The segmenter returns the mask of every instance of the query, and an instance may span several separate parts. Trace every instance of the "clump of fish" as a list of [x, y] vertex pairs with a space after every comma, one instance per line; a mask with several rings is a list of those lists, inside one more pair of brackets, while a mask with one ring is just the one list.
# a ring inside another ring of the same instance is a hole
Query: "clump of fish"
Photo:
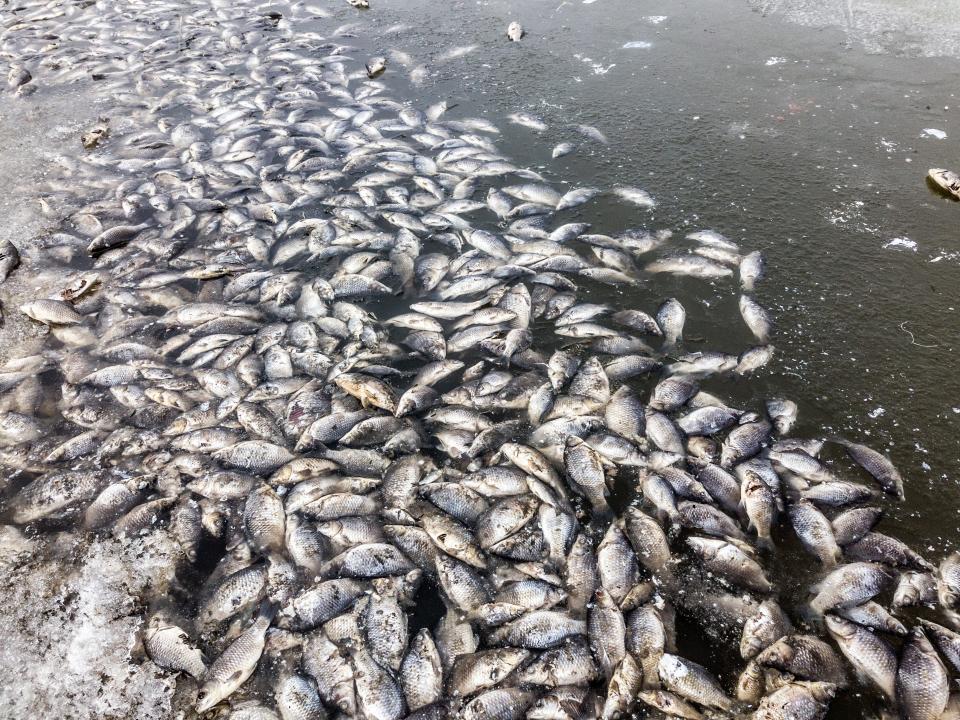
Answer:
[[[229, 718], [541, 720], [611, 719], [656, 712], [675, 717], [823, 718], [836, 695], [853, 686], [871, 688], [904, 718], [956, 717], [960, 649], [960, 553], [934, 563], [879, 528], [884, 505], [901, 499], [909, 485], [885, 454], [848, 439], [796, 437], [797, 404], [779, 396], [744, 408], [713, 393], [760, 370], [775, 358], [773, 316], [762, 304], [763, 256], [710, 229], [675, 238], [669, 230], [598, 233], [569, 213], [601, 193], [597, 187], [562, 190], [497, 152], [490, 120], [445, 117], [445, 102], [420, 110], [392, 99], [377, 77], [387, 67], [313, 31], [285, 31], [281, 18], [217, 5], [190, 29], [190, 45], [144, 44], [143, 96], [127, 91], [127, 73], [111, 74], [104, 84], [128, 121], [112, 130], [109, 143], [71, 161], [75, 176], [50, 190], [72, 192], [79, 208], [45, 244], [44, 262], [63, 270], [58, 293], [22, 302], [20, 311], [49, 332], [44, 348], [14, 355], [0, 370], [3, 398], [0, 437], [7, 522], [35, 533], [109, 534], [145, 542], [160, 533], [178, 547], [179, 604], [163, 595], [140, 597], [145, 655], [189, 690], [197, 714], [229, 709]], [[642, 290], [651, 272], [688, 276], [735, 296], [752, 343], [734, 353], [701, 348], [684, 338], [688, 307]], [[739, 668], [709, 668], [683, 656], [678, 614], [741, 656]], [[793, 534], [819, 577], [800, 606], [781, 593], [781, 543]], [[37, 68], [50, 84], [72, 77], [73, 64], [50, 61]], [[598, 285], [625, 289], [616, 307], [590, 299]], [[43, 24], [20, 26], [23, 53], [40, 43]], [[621, 186], [612, 193], [639, 206], [654, 204], [647, 192]], [[0, 257], [3, 273], [26, 272], [11, 245]], [[544, 120], [520, 111], [511, 121], [545, 133]], [[905, 611], [921, 604], [929, 618], [915, 623]], [[581, 125], [581, 134], [604, 143], [603, 133]], [[248, 33], [260, 36], [256, 54], [247, 47]], [[31, 80], [11, 69], [11, 87]], [[196, 59], [203, 73], [182, 72]]]

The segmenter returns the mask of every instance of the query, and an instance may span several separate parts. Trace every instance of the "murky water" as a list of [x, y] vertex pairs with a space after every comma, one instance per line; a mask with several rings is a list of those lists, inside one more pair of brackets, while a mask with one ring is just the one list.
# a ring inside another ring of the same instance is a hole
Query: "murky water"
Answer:
[[[940, 22], [944, 13], [960, 15], [960, 3], [939, 2], [922, 11], [892, 3], [815, 5], [799, 2], [597, 0], [593, 2], [436, 2], [391, 0], [359, 14], [341, 2], [330, 8], [334, 18], [315, 23], [320, 32], [341, 23], [356, 22], [359, 47], [391, 58], [386, 80], [395, 96], [422, 107], [442, 97], [459, 106], [453, 113], [486, 116], [503, 130], [498, 146], [519, 165], [534, 167], [547, 178], [608, 189], [620, 184], [643, 187], [658, 201], [655, 210], [640, 210], [605, 195], [564, 217], [591, 223], [595, 233], [617, 232], [627, 226], [683, 231], [711, 227], [768, 256], [768, 276], [757, 297], [777, 314], [777, 360], [752, 380], [711, 380], [704, 388], [747, 406], [783, 394], [801, 406], [797, 435], [833, 432], [887, 451], [906, 477], [906, 503], [892, 508], [882, 528], [935, 558], [957, 545], [960, 508], [960, 383], [954, 370], [960, 269], [959, 205], [930, 189], [924, 179], [928, 167], [960, 167], [960, 99], [955, 88], [960, 29]], [[590, 298], [654, 310], [659, 299], [674, 295], [688, 307], [687, 346], [738, 352], [752, 342], [728, 289], [664, 276], [650, 276], [636, 289], [591, 288]], [[31, 174], [45, 152], [64, 145], [96, 113], [75, 114], [73, 95], [43, 99], [45, 112], [30, 118], [11, 100], [2, 101], [0, 131], [5, 142], [22, 141], [1, 173], [9, 181]], [[23, 237], [42, 225], [42, 219], [7, 200], [7, 230]], [[542, 115], [551, 127], [541, 134], [507, 123], [504, 116], [522, 109]], [[805, 592], [811, 576], [795, 576], [788, 550], [778, 572], [788, 594]], [[831, 718], [863, 713], [863, 699], [851, 692], [835, 702]], [[721, 659], [721, 642], [681, 648], [692, 658]], [[503, 33], [510, 19], [521, 20], [529, 35], [519, 44], [507, 43]], [[586, 140], [572, 128], [583, 122], [605, 132], [607, 145]], [[574, 155], [551, 161], [550, 149], [561, 140], [581, 145]], [[30, 326], [15, 319], [4, 332], [20, 340]], [[422, 63], [430, 73], [423, 82], [411, 83], [408, 71]], [[441, 59], [451, 48], [475, 45], [476, 49], [456, 59]], [[59, 132], [53, 145], [23, 124]], [[16, 279], [3, 300], [30, 290]], [[75, 92], [96, 99], [97, 89], [86, 84]], [[42, 275], [26, 284], [43, 286]]]

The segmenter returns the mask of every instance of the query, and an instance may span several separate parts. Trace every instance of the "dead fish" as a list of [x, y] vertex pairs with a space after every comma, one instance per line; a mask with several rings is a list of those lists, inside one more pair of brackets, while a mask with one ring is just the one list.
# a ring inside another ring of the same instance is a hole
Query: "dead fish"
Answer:
[[921, 627], [917, 626], [913, 629], [902, 650], [896, 677], [896, 695], [899, 700], [905, 716], [914, 719], [933, 720], [942, 716], [950, 696], [949, 677], [945, 667]]
[[626, 201], [642, 208], [651, 209], [656, 208], [656, 202], [648, 192], [639, 188], [622, 186], [614, 189], [614, 194]]
[[26, 67], [16, 64], [10, 67], [7, 77], [8, 86], [12, 89], [16, 89], [32, 81], [33, 77]]
[[521, 111], [508, 115], [508, 119], [515, 124], [540, 132], [546, 131], [548, 127], [546, 123], [540, 117], [530, 113]]
[[882, 454], [864, 445], [842, 440], [836, 441], [845, 447], [850, 457], [868, 472], [881, 486], [886, 492], [896, 495], [902, 500], [904, 496], [903, 480], [899, 472], [890, 460]]
[[20, 306], [20, 311], [32, 319], [50, 326], [75, 325], [85, 322], [83, 316], [76, 312], [73, 307], [61, 301], [49, 299], [42, 299], [28, 302]]
[[664, 346], [669, 347], [676, 345], [681, 338], [686, 318], [686, 312], [682, 304], [674, 298], [668, 298], [658, 309], [656, 317], [656, 323], [664, 338]]
[[744, 256], [740, 262], [739, 269], [742, 289], [746, 292], [753, 292], [758, 281], [763, 279], [765, 272], [765, 263], [763, 255], [760, 251], [754, 251]]
[[155, 615], [144, 632], [144, 646], [151, 660], [158, 666], [168, 670], [185, 672], [199, 681], [207, 671], [203, 653], [195, 647], [183, 630]]
[[0, 239], [0, 282], [5, 281], [10, 274], [20, 263], [20, 255], [13, 243], [5, 239]]
[[897, 658], [891, 647], [882, 639], [866, 628], [844, 619], [831, 615], [826, 615], [827, 629], [843, 654], [860, 673], [867, 677], [891, 700], [895, 700], [895, 685], [897, 673]]
[[274, 610], [267, 604], [254, 621], [211, 665], [204, 678], [203, 684], [198, 695], [196, 709], [198, 713], [204, 713], [231, 695], [244, 684], [256, 668], [264, 648], [266, 632], [272, 619]]
[[762, 343], [767, 343], [773, 328], [773, 322], [768, 312], [754, 300], [750, 297], [746, 295], [741, 295], [739, 302], [740, 310], [745, 322], [758, 341]]
[[791, 681], [776, 689], [762, 699], [753, 717], [758, 720], [819, 720], [825, 716], [836, 693], [836, 685], [828, 682], [812, 681]]
[[580, 124], [575, 129], [582, 135], [590, 139], [603, 144], [608, 144], [608, 139], [597, 127]]
[[960, 200], [960, 175], [950, 170], [939, 168], [933, 168], [928, 171], [928, 178], [940, 188], [947, 193]]
[[385, 57], [381, 56], [375, 56], [368, 60], [365, 66], [368, 78], [373, 79], [382, 75], [387, 68], [387, 61]]
[[658, 670], [660, 679], [668, 689], [695, 703], [720, 710], [730, 710], [734, 704], [732, 699], [728, 697], [716, 679], [708, 670], [697, 664], [676, 655], [665, 653], [660, 659]]
[[733, 274], [730, 268], [700, 256], [692, 255], [666, 257], [649, 263], [644, 269], [650, 273], [659, 273], [663, 272], [675, 275], [695, 277], [703, 279], [713, 279], [727, 277]]

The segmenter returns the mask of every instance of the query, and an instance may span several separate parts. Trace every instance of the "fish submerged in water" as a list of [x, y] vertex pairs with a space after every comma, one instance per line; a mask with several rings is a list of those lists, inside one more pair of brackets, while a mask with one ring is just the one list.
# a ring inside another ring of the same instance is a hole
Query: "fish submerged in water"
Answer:
[[[861, 483], [814, 439], [793, 436], [802, 408], [779, 395], [742, 406], [715, 394], [771, 363], [773, 315], [752, 298], [766, 262], [714, 230], [695, 231], [667, 250], [670, 231], [627, 230], [609, 235], [574, 215], [601, 192], [584, 184], [560, 185], [516, 166], [496, 148], [497, 125], [481, 117], [457, 117], [443, 101], [422, 109], [391, 99], [383, 57], [367, 61], [273, 11], [257, 18], [270, 32], [251, 32], [246, 20], [218, 10], [215, 23], [192, 26], [190, 45], [137, 33], [104, 33], [110, 92], [129, 118], [104, 147], [72, 164], [69, 199], [80, 210], [36, 252], [63, 277], [61, 286], [15, 303], [42, 338], [0, 367], [0, 457], [9, 522], [1, 537], [24, 554], [49, 538], [113, 537], [136, 548], [165, 540], [177, 589], [138, 597], [146, 658], [178, 682], [199, 683], [196, 710], [245, 718], [516, 719], [620, 718], [654, 709], [675, 716], [823, 717], [853, 669], [911, 717], [938, 717], [947, 706], [957, 663], [960, 563], [954, 553], [936, 566], [882, 530], [883, 504], [902, 498], [904, 479], [889, 457], [853, 441], [835, 441], [889, 496]], [[657, 296], [645, 284], [657, 272], [696, 278], [735, 298], [757, 346], [716, 351], [699, 347], [697, 298]], [[50, 18], [8, 27], [4, 39], [38, 31], [61, 39], [35, 71], [47, 85], [69, 81], [85, 46]], [[793, 532], [817, 577], [807, 606], [793, 606], [779, 592], [781, 539]], [[715, 643], [731, 643], [743, 660], [736, 668], [701, 665], [680, 655], [691, 630]], [[161, 89], [131, 75], [120, 59], [175, 49]], [[656, 206], [648, 192], [623, 186], [612, 192], [642, 209]], [[396, 48], [388, 56], [422, 82], [429, 71]], [[549, 129], [542, 117], [518, 111], [507, 119], [541, 134]], [[0, 249], [0, 275], [12, 273], [20, 256], [12, 245]], [[594, 282], [631, 290], [601, 302], [592, 293]], [[895, 614], [921, 603], [940, 623]], [[608, 142], [592, 125], [569, 126], [588, 141]], [[78, 272], [70, 259], [86, 250], [91, 269]], [[99, 153], [109, 154], [122, 173], [104, 173]], [[477, 49], [468, 45], [439, 55], [450, 61]], [[337, 39], [357, 33], [351, 24], [328, 32]], [[551, 153], [560, 158], [576, 149], [561, 142]], [[315, 24], [325, 13], [302, 7]], [[110, 5], [75, 13], [113, 13]]]
[[538, 132], [543, 132], [547, 130], [548, 126], [544, 120], [538, 116], [527, 112], [516, 112], [508, 116], [508, 119], [515, 124], [534, 130]]
[[638, 188], [630, 187], [618, 187], [613, 191], [617, 196], [628, 202], [643, 208], [653, 209], [657, 205], [652, 196], [646, 191]]

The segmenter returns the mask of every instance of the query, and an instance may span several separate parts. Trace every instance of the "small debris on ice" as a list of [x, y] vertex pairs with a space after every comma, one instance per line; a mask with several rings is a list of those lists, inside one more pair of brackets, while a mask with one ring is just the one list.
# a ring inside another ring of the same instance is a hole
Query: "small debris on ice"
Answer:
[[631, 41], [626, 43], [621, 47], [624, 49], [648, 49], [652, 47], [652, 43], [645, 41]]
[[938, 129], [932, 128], [927, 128], [922, 130], [921, 136], [926, 137], [931, 137], [940, 140], [944, 139], [948, 136], [946, 132]]
[[89, 150], [98, 146], [101, 141], [109, 137], [109, 128], [108, 121], [101, 119], [97, 126], [93, 127], [89, 132], [81, 134], [81, 142], [84, 148]]

